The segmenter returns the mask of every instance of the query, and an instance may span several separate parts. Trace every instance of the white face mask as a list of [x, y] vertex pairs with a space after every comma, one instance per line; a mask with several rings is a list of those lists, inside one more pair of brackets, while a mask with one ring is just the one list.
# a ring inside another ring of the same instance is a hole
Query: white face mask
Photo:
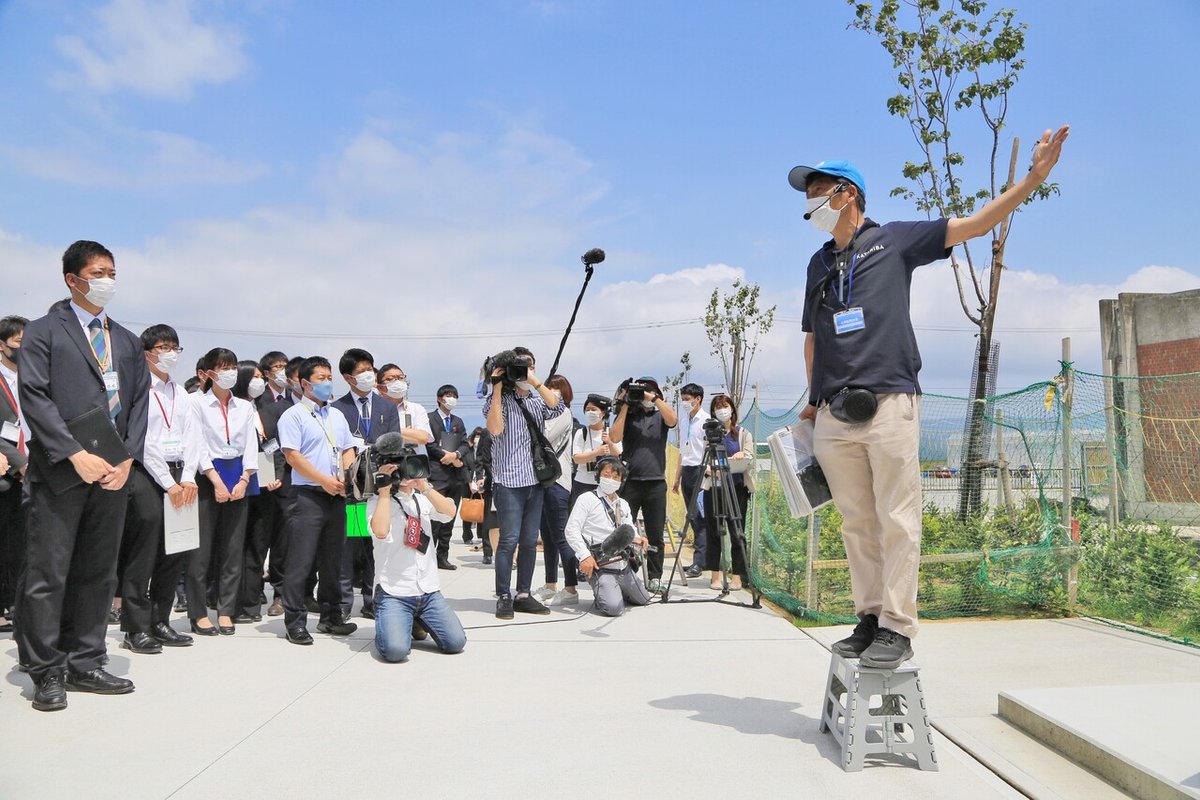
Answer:
[[387, 383], [386, 386], [388, 396], [394, 399], [402, 399], [406, 397], [408, 392], [408, 382], [401, 380], [396, 380]]
[[101, 308], [105, 307], [111, 300], [115, 294], [115, 279], [102, 277], [87, 280], [88, 290], [84, 295], [88, 302]]
[[279, 370], [273, 373], [273, 378], [274, 382], [277, 387], [286, 388], [287, 383], [285, 370]]
[[372, 371], [367, 371], [354, 376], [353, 379], [358, 390], [365, 393], [370, 391], [376, 386], [376, 374]]
[[452, 411], [456, 407], [458, 400], [457, 398], [451, 395], [443, 396], [442, 403], [447, 411]]
[[732, 417], [732, 409], [728, 407], [723, 407], [718, 409], [717, 409], [714, 415], [718, 420], [724, 423], [729, 421]]
[[616, 493], [620, 487], [621, 483], [620, 480], [606, 477], [601, 477], [598, 481], [598, 486], [601, 493], [607, 495], [611, 495]]
[[648, 400], [643, 400], [641, 403], [642, 408], [647, 411], [652, 411], [655, 407], [654, 401]]
[[589, 410], [585, 412], [585, 417], [587, 421], [588, 425], [595, 425], [601, 422], [603, 416], [601, 412], [597, 410]]
[[833, 195], [810, 198], [806, 200], [806, 211], [809, 215], [809, 220], [813, 227], [822, 232], [831, 233], [835, 228], [845, 206], [840, 209], [832, 208]]
[[229, 369], [217, 372], [215, 384], [222, 389], [230, 391], [237, 382], [238, 373], [236, 369]]
[[174, 350], [163, 353], [160, 353], [157, 357], [157, 364], [160, 370], [165, 372], [169, 372], [177, 365], [179, 357], [179, 352]]
[[266, 389], [266, 380], [257, 377], [250, 380], [247, 387], [247, 393], [250, 398], [255, 399], [263, 395]]
[[533, 387], [530, 382], [520, 381], [522, 382], [516, 382], [516, 387], [524, 391], [528, 392], [532, 391]]

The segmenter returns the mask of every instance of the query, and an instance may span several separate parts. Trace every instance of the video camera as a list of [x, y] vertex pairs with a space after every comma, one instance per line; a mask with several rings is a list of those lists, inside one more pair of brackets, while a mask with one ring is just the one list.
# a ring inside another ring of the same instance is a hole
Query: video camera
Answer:
[[719, 445], [723, 442], [725, 434], [725, 428], [724, 423], [714, 417], [711, 417], [703, 423], [703, 429], [706, 443], [709, 445]]
[[[380, 436], [376, 443], [363, 449], [348, 468], [346, 483], [351, 500], [361, 500], [378, 493], [382, 486], [391, 486], [393, 490], [403, 481], [429, 478], [430, 472], [428, 456], [416, 453], [414, 445], [404, 443], [401, 433], [389, 432]], [[389, 475], [382, 472], [382, 468], [393, 464], [397, 465], [397, 469]]]
[[645, 400], [648, 392], [662, 398], [662, 392], [657, 382], [649, 378], [641, 378], [636, 380], [631, 377], [626, 379], [619, 386], [616, 393], [619, 397], [617, 404], [623, 403], [632, 406], [637, 406]]
[[[485, 397], [494, 383], [501, 383], [504, 389], [510, 391], [514, 390], [517, 383], [528, 380], [528, 371], [533, 365], [533, 359], [526, 355], [519, 354], [512, 350], [503, 350], [485, 360], [480, 372], [480, 379], [477, 389], [477, 396], [481, 399]], [[498, 369], [504, 369], [504, 374], [497, 380], [491, 374]]]

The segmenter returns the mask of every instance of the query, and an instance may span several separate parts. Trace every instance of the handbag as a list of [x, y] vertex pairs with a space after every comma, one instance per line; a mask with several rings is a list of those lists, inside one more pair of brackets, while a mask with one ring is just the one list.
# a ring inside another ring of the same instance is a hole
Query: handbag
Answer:
[[514, 398], [526, 420], [530, 435], [533, 467], [536, 479], [542, 487], [549, 487], [558, 481], [562, 474], [561, 465], [555, 450], [550, 444], [542, 431], [538, 428], [530, 414], [519, 400]]
[[484, 518], [485, 511], [483, 498], [481, 494], [475, 493], [468, 498], [464, 498], [461, 502], [459, 512], [459, 516], [463, 522], [472, 523], [482, 523]]

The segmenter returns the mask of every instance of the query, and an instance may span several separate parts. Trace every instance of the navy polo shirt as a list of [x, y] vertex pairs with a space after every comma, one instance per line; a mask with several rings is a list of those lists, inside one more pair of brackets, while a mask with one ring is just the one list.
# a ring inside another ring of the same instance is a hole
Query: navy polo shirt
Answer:
[[[816, 404], [846, 387], [869, 389], [878, 393], [920, 393], [918, 378], [921, 360], [909, 313], [912, 271], [917, 267], [948, 257], [951, 251], [944, 246], [948, 221], [944, 218], [930, 221], [892, 222], [881, 226], [867, 219], [845, 251], [837, 251], [831, 239], [809, 260], [802, 330], [814, 333], [814, 361], [809, 403]], [[864, 327], [839, 334], [835, 333], [835, 314], [853, 308], [862, 308]]]

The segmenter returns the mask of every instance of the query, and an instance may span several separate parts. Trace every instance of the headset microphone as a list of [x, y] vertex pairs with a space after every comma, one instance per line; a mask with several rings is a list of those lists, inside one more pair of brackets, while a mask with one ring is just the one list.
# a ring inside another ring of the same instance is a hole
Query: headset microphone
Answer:
[[829, 203], [833, 196], [842, 192], [848, 188], [848, 184], [843, 182], [836, 185], [833, 193], [825, 198], [825, 200], [811, 211], [807, 212], [803, 214], [803, 219], [807, 221], [811, 219], [813, 213], [828, 203]]

